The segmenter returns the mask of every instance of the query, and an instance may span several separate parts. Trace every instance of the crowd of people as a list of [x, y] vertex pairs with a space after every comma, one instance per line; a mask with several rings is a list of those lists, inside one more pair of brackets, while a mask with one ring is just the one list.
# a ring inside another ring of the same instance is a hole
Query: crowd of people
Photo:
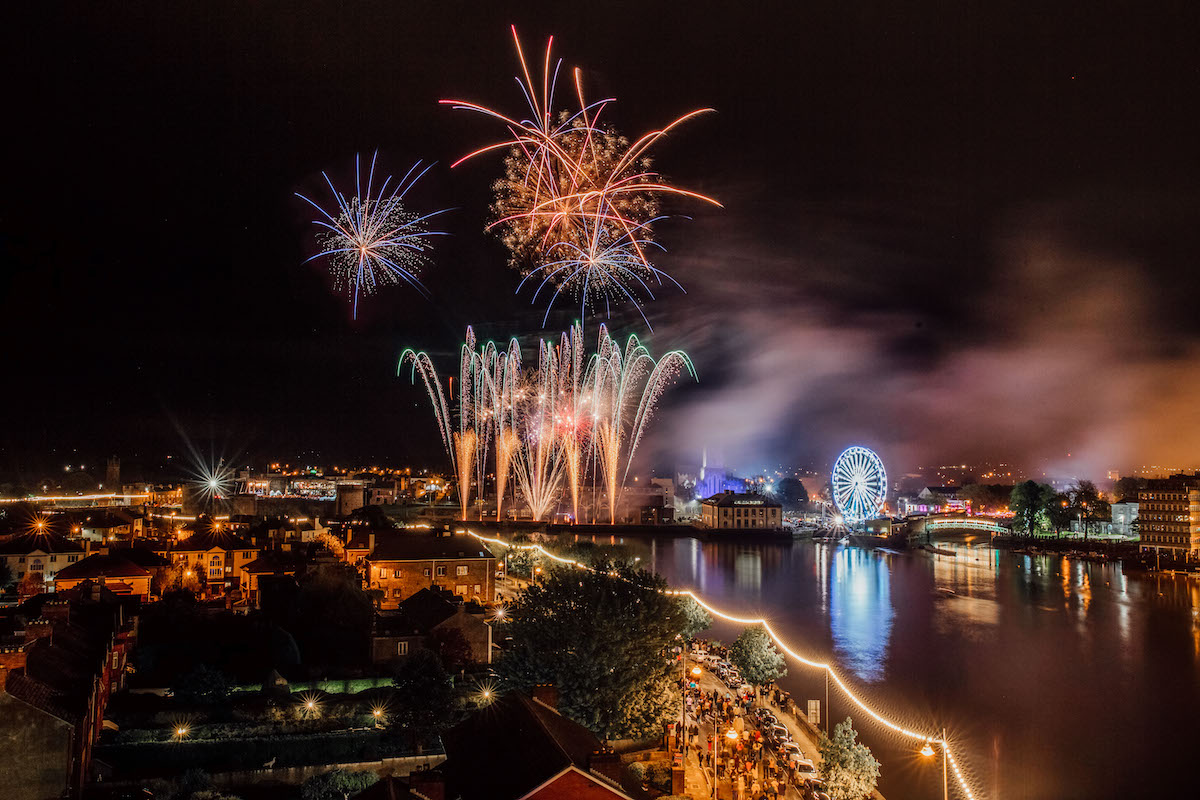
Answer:
[[[708, 769], [718, 780], [730, 780], [734, 800], [774, 800], [785, 797], [788, 785], [803, 788], [804, 781], [798, 777], [796, 769], [798, 756], [787, 751], [781, 742], [774, 746], [764, 735], [753, 713], [759, 704], [751, 687], [705, 690], [689, 676], [680, 680], [688, 722], [679, 734], [678, 743], [681, 749], [695, 752], [702, 767]], [[761, 688], [763, 696], [772, 699], [778, 707], [790, 706], [790, 697], [773, 684]], [[720, 655], [720, 648], [713, 646], [708, 652]]]

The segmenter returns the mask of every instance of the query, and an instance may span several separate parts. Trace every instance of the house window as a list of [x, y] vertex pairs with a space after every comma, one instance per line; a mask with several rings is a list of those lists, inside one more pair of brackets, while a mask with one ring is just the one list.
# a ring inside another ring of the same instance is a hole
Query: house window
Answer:
[[461, 595], [465, 597], [467, 593], [467, 586], [460, 584], [455, 586], [455, 594]]
[[431, 574], [431, 569], [429, 568], [424, 568], [423, 573], [424, 577], [429, 577]]
[[464, 565], [458, 565], [456, 568], [456, 576], [463, 576], [468, 574], [468, 566]]
[[398, 599], [402, 598], [402, 589], [398, 588], [393, 589], [392, 597]]
[[57, 556], [55, 555], [50, 555], [49, 557], [49, 561], [53, 563], [54, 562], [56, 562]]
[[477, 584], [475, 585], [474, 586], [474, 594], [477, 595], [481, 594], [481, 585]]
[[438, 566], [436, 569], [436, 573], [438, 577], [442, 577], [446, 576], [447, 572], [447, 568], [444, 566]]
[[210, 558], [210, 565], [216, 566], [222, 564], [222, 557], [218, 555], [215, 555]]
[[394, 569], [393, 572], [393, 577], [396, 578], [401, 578], [402, 576], [402, 570], [400, 569]]
[[44, 566], [40, 563], [33, 563], [30, 568], [33, 571], [42, 571]]
[[77, 561], [79, 556], [75, 555], [70, 555], [72, 556], [68, 556], [68, 561], [69, 563], [73, 563]]
[[220, 577], [222, 574], [222, 570], [218, 567], [216, 568], [209, 568], [209, 575], [212, 577]]
[[397, 643], [397, 656], [406, 656], [408, 653], [408, 647], [409, 643], [406, 641], [401, 641]]
[[25, 563], [26, 561], [26, 557], [21, 555], [18, 559], [18, 563]]

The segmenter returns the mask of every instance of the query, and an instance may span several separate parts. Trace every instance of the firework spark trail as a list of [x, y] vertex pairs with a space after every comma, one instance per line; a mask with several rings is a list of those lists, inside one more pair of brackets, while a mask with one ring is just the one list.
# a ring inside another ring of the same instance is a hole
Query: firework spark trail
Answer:
[[663, 218], [658, 214], [659, 196], [670, 195], [721, 205], [714, 198], [668, 184], [659, 173], [650, 170], [649, 150], [676, 127], [713, 109], [697, 109], [631, 142], [600, 120], [612, 97], [588, 104], [584, 96], [580, 69], [574, 69], [574, 85], [579, 111], [554, 113], [554, 96], [562, 61], [552, 59], [553, 38], [548, 41], [543, 61], [540, 88], [535, 82], [515, 27], [511, 28], [521, 73], [516, 79], [529, 109], [529, 116], [519, 120], [474, 102], [442, 99], [444, 105], [485, 115], [502, 123], [510, 137], [477, 149], [452, 164], [452, 168], [471, 158], [494, 151], [507, 151], [505, 177], [497, 182], [491, 229], [498, 229], [510, 252], [510, 262], [528, 278], [535, 274], [559, 288], [549, 295], [551, 308], [564, 289], [578, 295], [584, 315], [590, 300], [610, 312], [613, 299], [641, 304], [630, 288], [637, 284], [653, 300], [647, 281], [671, 277], [653, 266], [646, 252], [653, 243], [650, 226]]
[[405, 350], [400, 365], [412, 364], [412, 381], [419, 371], [429, 396], [453, 473], [458, 477], [464, 519], [473, 476], [478, 482], [480, 500], [484, 499], [489, 440], [494, 446], [498, 520], [502, 519], [503, 497], [510, 480], [535, 520], [543, 520], [556, 508], [565, 488], [573, 519], [578, 522], [581, 494], [589, 473], [603, 486], [610, 524], [615, 522], [620, 498], [637, 449], [662, 392], [683, 373], [696, 377], [691, 361], [683, 351], [671, 351], [656, 361], [636, 336], [631, 336], [623, 349], [601, 325], [594, 353], [586, 355], [581, 326], [577, 324], [561, 336], [557, 345], [540, 340], [536, 367], [524, 369], [519, 344], [514, 338], [503, 351], [490, 342], [479, 348], [470, 328], [460, 353], [457, 426], [452, 418], [432, 362], [426, 354]]
[[433, 165], [423, 166], [419, 160], [389, 192], [392, 177], [388, 176], [375, 193], [374, 186], [377, 151], [372, 157], [364, 192], [359, 155], [355, 156], [355, 194], [349, 197], [337, 190], [327, 174], [322, 173], [337, 206], [331, 213], [304, 195], [295, 194], [323, 215], [324, 219], [312, 220], [323, 231], [319, 238], [322, 250], [305, 262], [327, 257], [337, 287], [350, 289], [355, 319], [360, 294], [371, 294], [381, 285], [406, 282], [426, 297], [429, 293], [419, 279], [420, 271], [429, 263], [427, 255], [432, 248], [429, 238], [446, 232], [428, 230], [426, 223], [447, 210], [418, 215], [408, 210], [403, 203], [405, 195]]

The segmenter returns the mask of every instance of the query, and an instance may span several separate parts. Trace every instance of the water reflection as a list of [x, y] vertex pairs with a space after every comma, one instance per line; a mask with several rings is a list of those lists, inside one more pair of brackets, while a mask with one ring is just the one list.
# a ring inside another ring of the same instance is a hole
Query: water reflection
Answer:
[[888, 643], [894, 614], [889, 587], [890, 570], [882, 557], [858, 548], [841, 548], [833, 556], [833, 577], [830, 593], [830, 625], [838, 661], [860, 678], [867, 681], [876, 681], [883, 678]]

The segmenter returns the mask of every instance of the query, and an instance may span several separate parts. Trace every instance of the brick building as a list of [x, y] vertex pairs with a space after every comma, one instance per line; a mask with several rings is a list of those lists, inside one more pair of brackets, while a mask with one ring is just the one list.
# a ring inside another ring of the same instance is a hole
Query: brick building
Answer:
[[441, 533], [387, 532], [377, 533], [371, 555], [366, 558], [366, 579], [369, 587], [385, 592], [380, 606], [385, 609], [396, 609], [401, 602], [424, 588], [441, 587], [465, 599], [485, 603], [493, 602], [496, 596], [495, 581], [496, 558], [482, 542], [465, 535]]
[[438, 637], [456, 630], [470, 648], [470, 660], [476, 664], [491, 664], [491, 626], [485, 620], [485, 612], [482, 606], [464, 603], [460, 597], [439, 589], [426, 588], [402, 601], [395, 612], [377, 616], [372, 634], [372, 662], [377, 665], [390, 664], [401, 660], [420, 649], [432, 649]]
[[90, 582], [61, 596], [40, 594], [0, 620], [5, 634], [0, 641], [0, 742], [4, 743], [4, 766], [0, 770], [0, 796], [8, 800], [44, 800], [79, 797], [90, 776], [92, 750], [101, 730], [109, 697], [124, 686], [126, 661], [136, 641], [136, 600], [122, 599]]
[[87, 581], [91, 581], [104, 587], [115, 594], [135, 596], [144, 601], [148, 601], [151, 594], [151, 571], [125, 558], [117, 552], [112, 554], [94, 554], [64, 568], [57, 573], [55, 580], [55, 589], [60, 592], [72, 589]]

